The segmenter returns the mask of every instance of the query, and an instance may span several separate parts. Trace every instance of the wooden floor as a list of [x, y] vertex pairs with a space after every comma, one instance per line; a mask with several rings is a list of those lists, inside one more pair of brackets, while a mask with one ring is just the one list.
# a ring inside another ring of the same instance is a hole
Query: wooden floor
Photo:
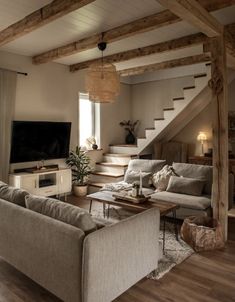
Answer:
[[[231, 302], [235, 301], [235, 219], [229, 219], [229, 240], [225, 249], [220, 251], [207, 252], [193, 255], [182, 263], [174, 268], [159, 281], [144, 279], [131, 288], [114, 301], [117, 302], [197, 302]], [[60, 300], [51, 294], [15, 269], [0, 258], [0, 302], [59, 302]], [[70, 200], [70, 202], [79, 205], [88, 209], [87, 201], [79, 201], [75, 199]], [[94, 204], [95, 208], [101, 205]]]

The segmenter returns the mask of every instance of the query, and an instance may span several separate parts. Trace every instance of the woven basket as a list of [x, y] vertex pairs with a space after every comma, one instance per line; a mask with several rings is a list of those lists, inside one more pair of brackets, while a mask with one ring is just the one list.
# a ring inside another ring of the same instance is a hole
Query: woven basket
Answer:
[[201, 251], [205, 251], [223, 248], [224, 247], [224, 243], [222, 229], [220, 223], [216, 220], [212, 218], [208, 217], [198, 216], [192, 216], [185, 219], [181, 228], [181, 235], [182, 239], [192, 247], [197, 252]]

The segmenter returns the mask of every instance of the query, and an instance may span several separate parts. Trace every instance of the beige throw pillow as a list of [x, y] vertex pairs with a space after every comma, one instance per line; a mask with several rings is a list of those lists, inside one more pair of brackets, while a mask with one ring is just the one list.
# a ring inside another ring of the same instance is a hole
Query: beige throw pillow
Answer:
[[177, 175], [174, 171], [172, 167], [168, 165], [165, 165], [160, 171], [154, 174], [152, 178], [152, 182], [157, 191], [166, 191], [170, 177], [172, 176], [176, 176]]
[[166, 191], [176, 193], [191, 195], [196, 196], [200, 196], [202, 195], [202, 191], [205, 184], [205, 181], [197, 179], [181, 177], [173, 176], [171, 176], [169, 182], [168, 186]]
[[29, 209], [44, 215], [74, 226], [83, 230], [85, 234], [87, 234], [97, 229], [95, 222], [92, 220], [91, 215], [84, 210], [80, 208], [51, 198], [42, 197], [31, 195], [25, 197], [26, 203], [26, 207]]

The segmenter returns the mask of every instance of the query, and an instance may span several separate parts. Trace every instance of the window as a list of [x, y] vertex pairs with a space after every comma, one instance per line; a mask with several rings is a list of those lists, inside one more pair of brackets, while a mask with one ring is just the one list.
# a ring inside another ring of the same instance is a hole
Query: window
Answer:
[[92, 136], [95, 136], [95, 104], [89, 101], [88, 96], [88, 94], [79, 93], [79, 145], [82, 146], [86, 145], [86, 139]]

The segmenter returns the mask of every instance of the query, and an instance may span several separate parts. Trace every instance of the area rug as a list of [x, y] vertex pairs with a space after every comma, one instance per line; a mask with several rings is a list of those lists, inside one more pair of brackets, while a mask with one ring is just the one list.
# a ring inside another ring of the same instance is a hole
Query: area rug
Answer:
[[[162, 257], [159, 261], [158, 269], [153, 272], [146, 277], [150, 279], [157, 280], [163, 277], [167, 273], [175, 266], [181, 263], [190, 256], [194, 253], [194, 250], [179, 237], [179, 241], [176, 240], [174, 230], [174, 226], [171, 222], [166, 222], [165, 241], [165, 251]], [[134, 213], [118, 207], [111, 207], [109, 214], [109, 219], [103, 219], [103, 211], [101, 208], [92, 210], [92, 216], [106, 224], [112, 224], [129, 217], [134, 214]], [[160, 230], [160, 245], [162, 248], [162, 241], [161, 239], [163, 234], [162, 230]]]

